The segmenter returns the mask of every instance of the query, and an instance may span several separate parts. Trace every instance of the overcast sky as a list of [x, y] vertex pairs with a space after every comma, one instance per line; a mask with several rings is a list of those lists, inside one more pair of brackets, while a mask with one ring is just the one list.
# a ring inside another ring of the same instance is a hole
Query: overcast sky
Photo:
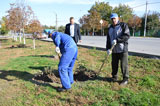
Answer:
[[[146, 0], [25, 0], [27, 4], [31, 6], [35, 14], [40, 21], [42, 25], [50, 25], [54, 26], [55, 24], [55, 14], [57, 14], [58, 18], [58, 26], [67, 24], [69, 21], [69, 17], [73, 16], [73, 18], [74, 16], [77, 23], [78, 23], [79, 18], [88, 13], [88, 11], [95, 2], [96, 1], [103, 2], [101, 1], [108, 2], [109, 2], [110, 5], [114, 7], [119, 5], [120, 4], [118, 3], [130, 5], [128, 6], [133, 7], [140, 5], [142, 5], [146, 3]], [[18, 0], [1, 0], [0, 13], [0, 18], [6, 15], [6, 12], [10, 7], [9, 3], [13, 3]], [[133, 9], [135, 14], [136, 14], [139, 16], [143, 16], [145, 11], [145, 6], [141, 6]], [[157, 4], [149, 4], [148, 6], [148, 10], [160, 12], [160, 3], [155, 3]], [[160, 2], [159, 0], [148, 0], [149, 3]]]

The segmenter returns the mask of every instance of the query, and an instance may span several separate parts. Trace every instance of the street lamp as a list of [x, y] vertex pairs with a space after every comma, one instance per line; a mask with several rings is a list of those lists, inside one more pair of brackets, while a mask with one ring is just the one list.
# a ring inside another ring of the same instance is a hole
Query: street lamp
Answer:
[[101, 26], [101, 36], [102, 34], [102, 28], [103, 20], [101, 18], [100, 22]]

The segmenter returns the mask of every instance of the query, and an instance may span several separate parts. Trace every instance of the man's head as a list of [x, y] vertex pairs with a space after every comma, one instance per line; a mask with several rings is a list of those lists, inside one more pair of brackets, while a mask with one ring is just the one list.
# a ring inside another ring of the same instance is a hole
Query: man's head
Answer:
[[49, 31], [48, 33], [48, 37], [51, 38], [59, 33], [54, 31]]
[[114, 13], [112, 13], [110, 17], [114, 26], [115, 25], [118, 23], [119, 19], [118, 14]]
[[70, 17], [70, 23], [73, 24], [74, 24], [74, 17]]
[[53, 33], [55, 33], [55, 31], [49, 31], [48, 33], [48, 37], [51, 38], [52, 38]]

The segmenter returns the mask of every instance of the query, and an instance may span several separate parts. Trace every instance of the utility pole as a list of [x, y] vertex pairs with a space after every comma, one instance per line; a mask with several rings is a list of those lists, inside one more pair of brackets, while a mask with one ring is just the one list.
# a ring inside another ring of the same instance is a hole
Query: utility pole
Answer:
[[147, 18], [147, 9], [148, 1], [146, 1], [146, 10], [145, 15], [145, 19], [144, 32], [144, 38], [146, 35], [146, 30]]
[[56, 31], [58, 31], [58, 25], [57, 14], [56, 15]]
[[55, 21], [56, 25], [56, 31], [58, 31], [58, 23], [57, 14], [58, 13], [54, 12], [56, 19]]

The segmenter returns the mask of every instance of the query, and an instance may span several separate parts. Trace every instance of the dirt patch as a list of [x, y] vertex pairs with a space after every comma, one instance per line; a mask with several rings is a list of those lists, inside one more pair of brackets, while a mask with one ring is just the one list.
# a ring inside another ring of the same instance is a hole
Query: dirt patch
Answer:
[[78, 67], [74, 74], [74, 80], [77, 81], [85, 81], [96, 78], [97, 76], [96, 77], [96, 72], [92, 70], [89, 70], [85, 67], [80, 65], [79, 68]]
[[[59, 74], [57, 70], [53, 70], [50, 68], [43, 68], [45, 69], [41, 72], [43, 73], [36, 74], [33, 79], [34, 80], [36, 80], [42, 82], [50, 82], [61, 83]], [[74, 72], [74, 80], [77, 81], [85, 81], [89, 80], [94, 79], [96, 78], [96, 74], [95, 72], [91, 70], [87, 70], [85, 67], [81, 66]]]
[[29, 47], [24, 44], [19, 44], [17, 45], [12, 45], [9, 47], [10, 49], [17, 48], [25, 48]]
[[33, 79], [34, 80], [36, 80], [40, 82], [48, 82], [61, 83], [60, 78], [60, 77], [57, 70], [50, 70], [52, 71], [48, 70], [46, 72], [46, 69], [43, 69], [45, 70], [41, 73], [35, 75]]

